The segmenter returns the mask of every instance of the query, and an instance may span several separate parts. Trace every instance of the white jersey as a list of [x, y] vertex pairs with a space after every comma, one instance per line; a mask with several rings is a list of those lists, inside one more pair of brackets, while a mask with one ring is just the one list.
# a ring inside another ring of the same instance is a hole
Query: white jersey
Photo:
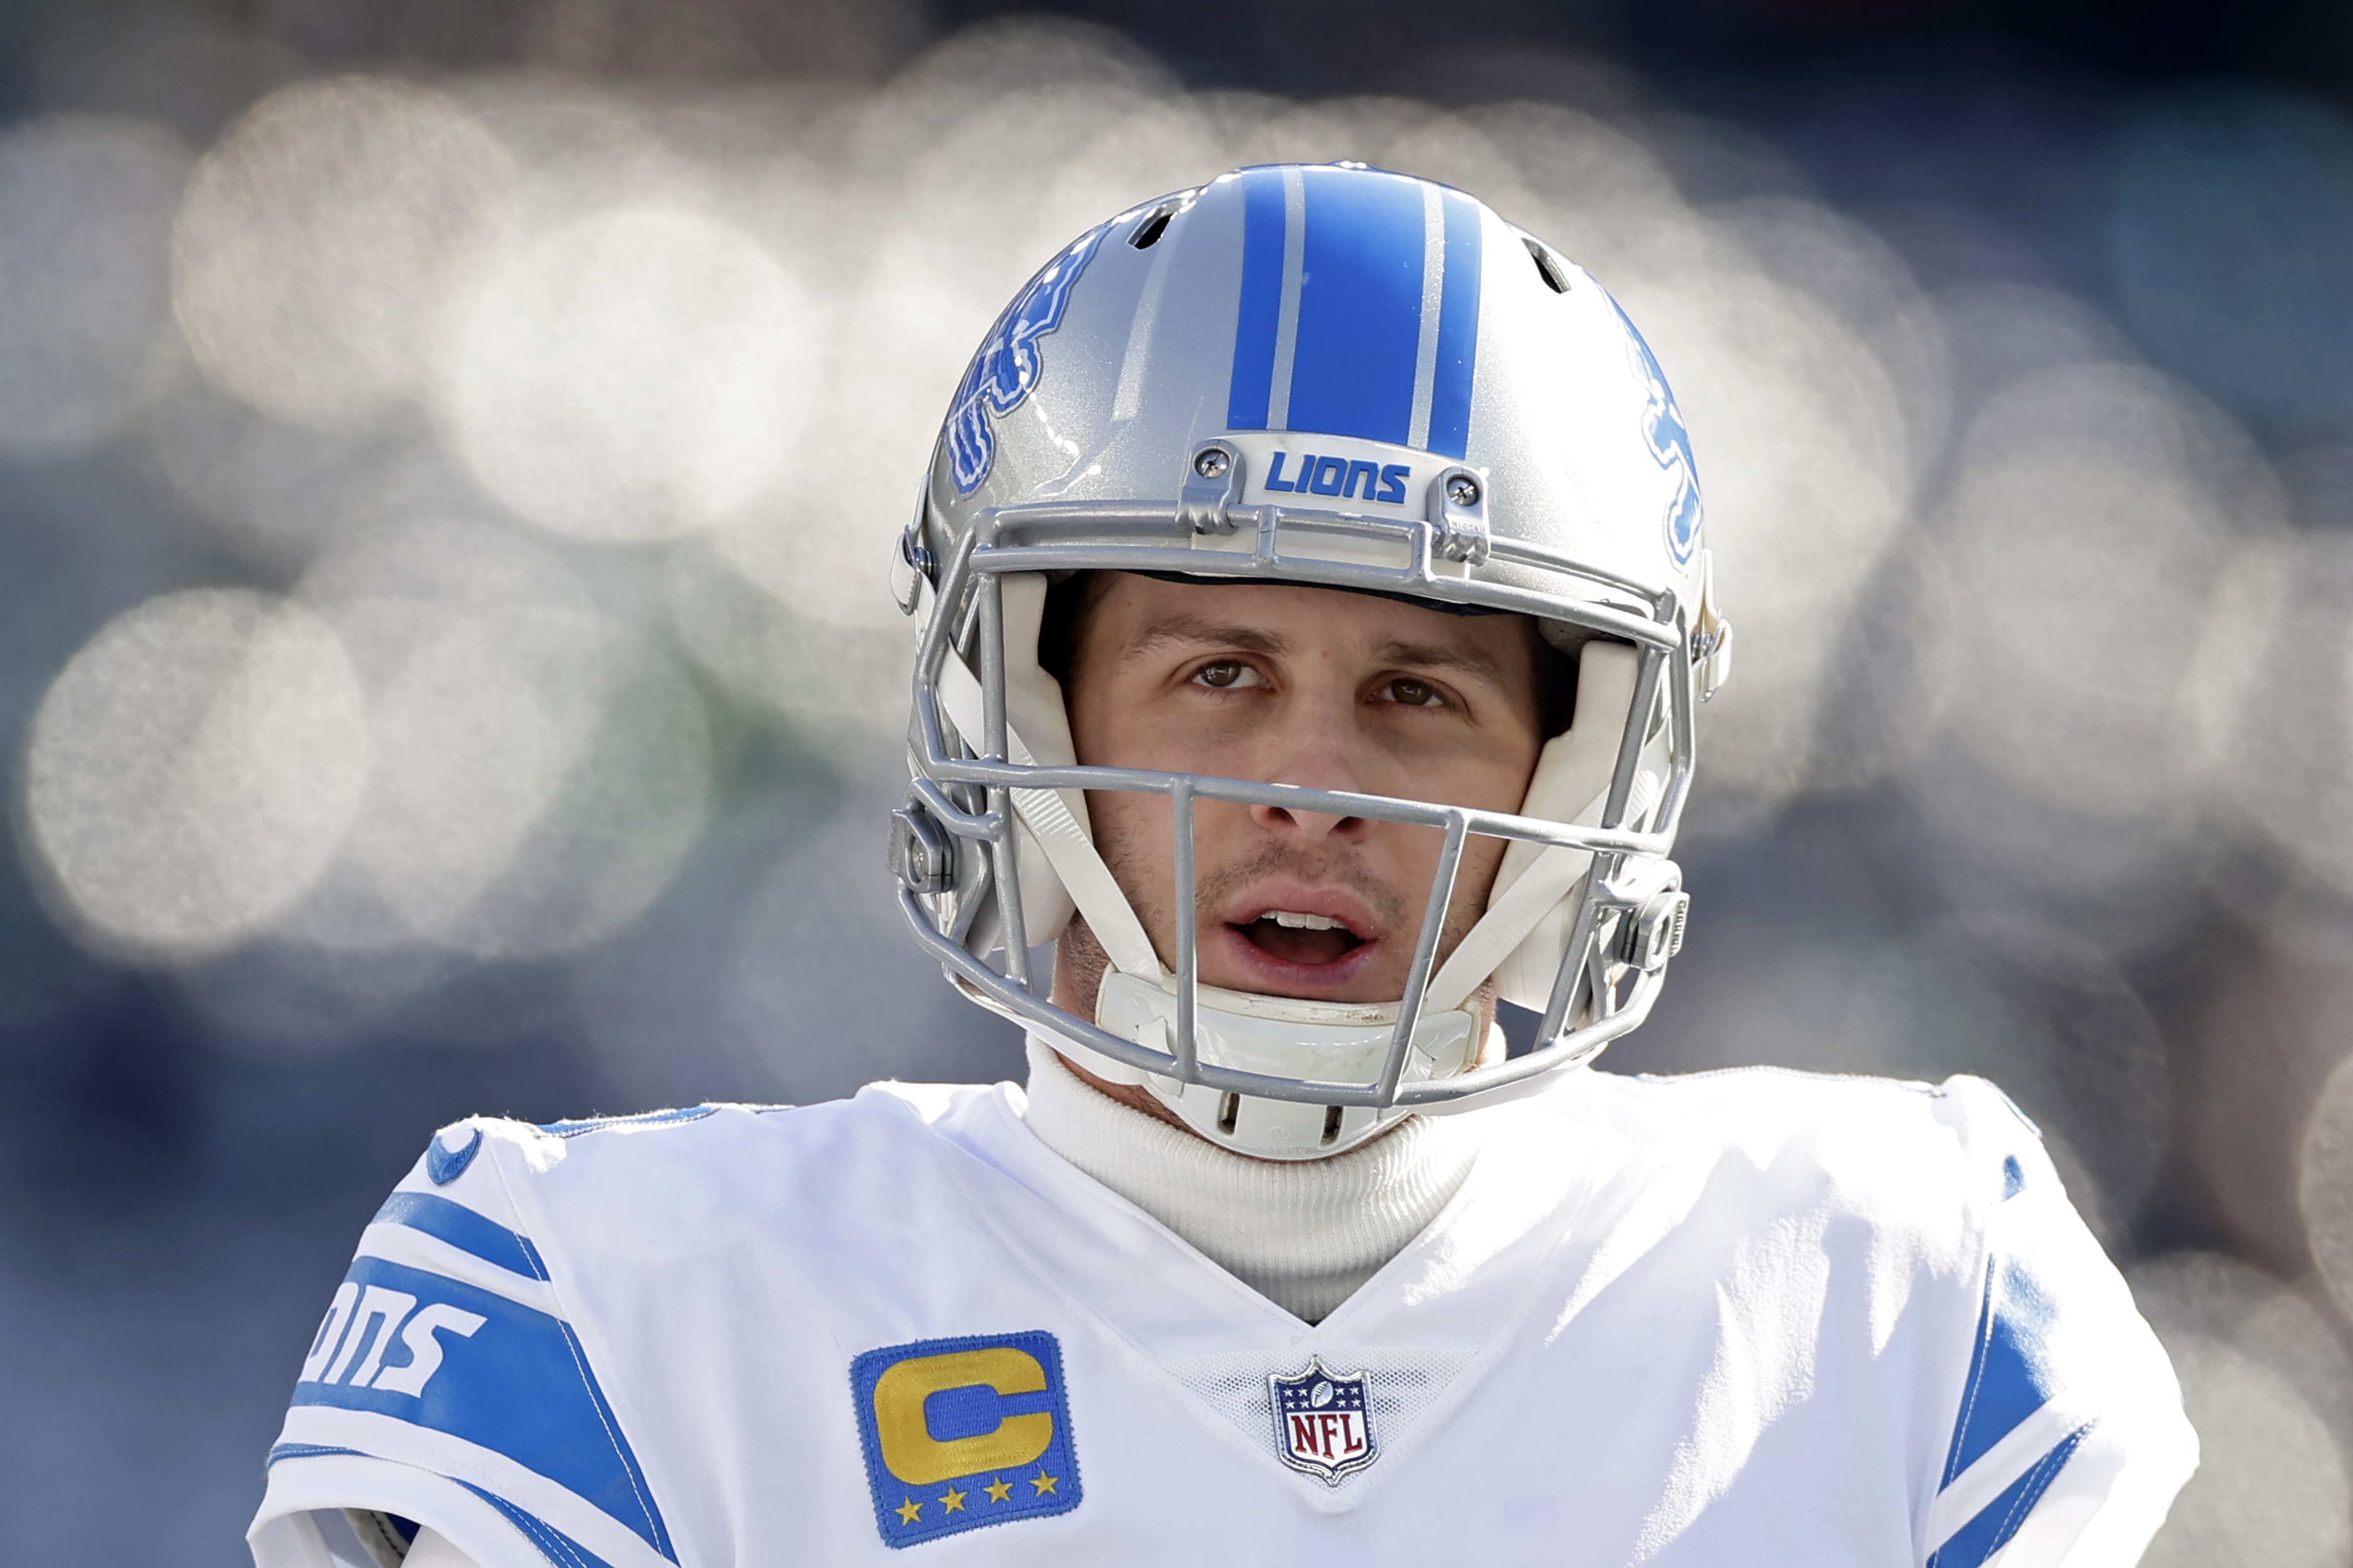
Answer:
[[2023, 1121], [1991, 1086], [1964, 1077], [1936, 1087], [1757, 1069], [1660, 1080], [1577, 1071], [1533, 1100], [1482, 1110], [1477, 1165], [1437, 1221], [1320, 1325], [1294, 1319], [1048, 1150], [1024, 1125], [1018, 1089], [873, 1086], [850, 1100], [788, 1110], [721, 1107], [544, 1128], [480, 1120], [445, 1130], [377, 1215], [304, 1363], [251, 1538], [259, 1568], [321, 1568], [345, 1508], [428, 1526], [485, 1568], [840, 1564], [1363, 1563], [1799, 1564], [1818, 1568], [2129, 1563], [2196, 1461], [2169, 1364]]

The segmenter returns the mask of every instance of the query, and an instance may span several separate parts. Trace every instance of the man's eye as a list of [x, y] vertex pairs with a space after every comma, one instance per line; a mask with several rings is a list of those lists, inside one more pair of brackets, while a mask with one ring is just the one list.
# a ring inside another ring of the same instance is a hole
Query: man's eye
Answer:
[[1425, 681], [1407, 678], [1395, 679], [1388, 683], [1386, 690], [1389, 700], [1401, 705], [1421, 707], [1443, 705], [1443, 698], [1434, 686]]
[[1209, 663], [1196, 671], [1192, 679], [1196, 683], [1220, 689], [1255, 686], [1261, 684], [1257, 669], [1239, 660], [1220, 660]]

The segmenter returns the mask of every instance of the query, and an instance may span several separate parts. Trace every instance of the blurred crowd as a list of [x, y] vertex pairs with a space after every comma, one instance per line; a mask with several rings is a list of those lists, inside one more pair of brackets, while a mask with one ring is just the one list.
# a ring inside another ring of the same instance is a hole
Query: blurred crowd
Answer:
[[887, 561], [965, 356], [1005, 299], [1055, 247], [1104, 216], [1248, 163], [1351, 158], [1457, 184], [1581, 262], [1619, 296], [1667, 366], [1693, 431], [1739, 666], [1704, 718], [1685, 863], [1693, 932], [1653, 1022], [1603, 1066], [1668, 1072], [1747, 1064], [1997, 1080], [2034, 1121], [2174, 1355], [2207, 1456], [2152, 1563], [2345, 1564], [2353, 1546], [2353, 121], [2319, 97], [2241, 82], [2124, 88], [2020, 65], [1674, 83], [1591, 56], [1456, 55], [1429, 91], [1307, 98], [1206, 82], [1110, 28], [1035, 18], [930, 31], [895, 8], [807, 5], [819, 67], [790, 76], [617, 70], [554, 37], [534, 63], [325, 70], [280, 34], [163, 7], [43, 36], [27, 110], [0, 131], [0, 677], [16, 861], [0, 878], [0, 1544], [6, 1561], [229, 1565], [301, 1347], [365, 1215], [439, 1121], [479, 1109], [546, 1118], [711, 1099], [812, 1100], [874, 1079], [1018, 1077], [1018, 1041], [922, 971], [887, 900], [881, 819], [901, 788], [910, 636], [886, 592]]

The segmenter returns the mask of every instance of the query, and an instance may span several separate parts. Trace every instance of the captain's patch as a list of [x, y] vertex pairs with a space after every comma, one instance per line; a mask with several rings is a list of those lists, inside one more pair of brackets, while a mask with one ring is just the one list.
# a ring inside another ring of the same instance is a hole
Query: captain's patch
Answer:
[[1029, 1331], [913, 1342], [864, 1352], [851, 1363], [852, 1391], [879, 1529], [887, 1545], [901, 1547], [984, 1526], [1067, 1512], [1079, 1505], [1081, 1491], [1058, 1342], [1050, 1332]]
[[1274, 1375], [1268, 1378], [1278, 1452], [1288, 1466], [1337, 1486], [1344, 1476], [1371, 1465], [1379, 1455], [1364, 1374], [1331, 1373], [1315, 1356], [1307, 1369], [1293, 1376]]

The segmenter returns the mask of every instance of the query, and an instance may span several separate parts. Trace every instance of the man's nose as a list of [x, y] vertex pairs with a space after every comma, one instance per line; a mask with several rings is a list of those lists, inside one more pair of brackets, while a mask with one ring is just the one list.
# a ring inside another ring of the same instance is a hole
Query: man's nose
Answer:
[[[1364, 776], [1352, 753], [1346, 725], [1328, 715], [1301, 716], [1285, 729], [1287, 742], [1279, 763], [1263, 775], [1268, 782], [1333, 792], [1365, 793]], [[1261, 828], [1300, 836], [1311, 840], [1359, 838], [1371, 830], [1372, 822], [1365, 817], [1278, 805], [1251, 806], [1252, 822]]]
[[1276, 831], [1286, 831], [1307, 839], [1318, 841], [1329, 838], [1346, 840], [1361, 837], [1372, 826], [1365, 817], [1318, 813], [1293, 807], [1260, 805], [1250, 808], [1256, 826]]

